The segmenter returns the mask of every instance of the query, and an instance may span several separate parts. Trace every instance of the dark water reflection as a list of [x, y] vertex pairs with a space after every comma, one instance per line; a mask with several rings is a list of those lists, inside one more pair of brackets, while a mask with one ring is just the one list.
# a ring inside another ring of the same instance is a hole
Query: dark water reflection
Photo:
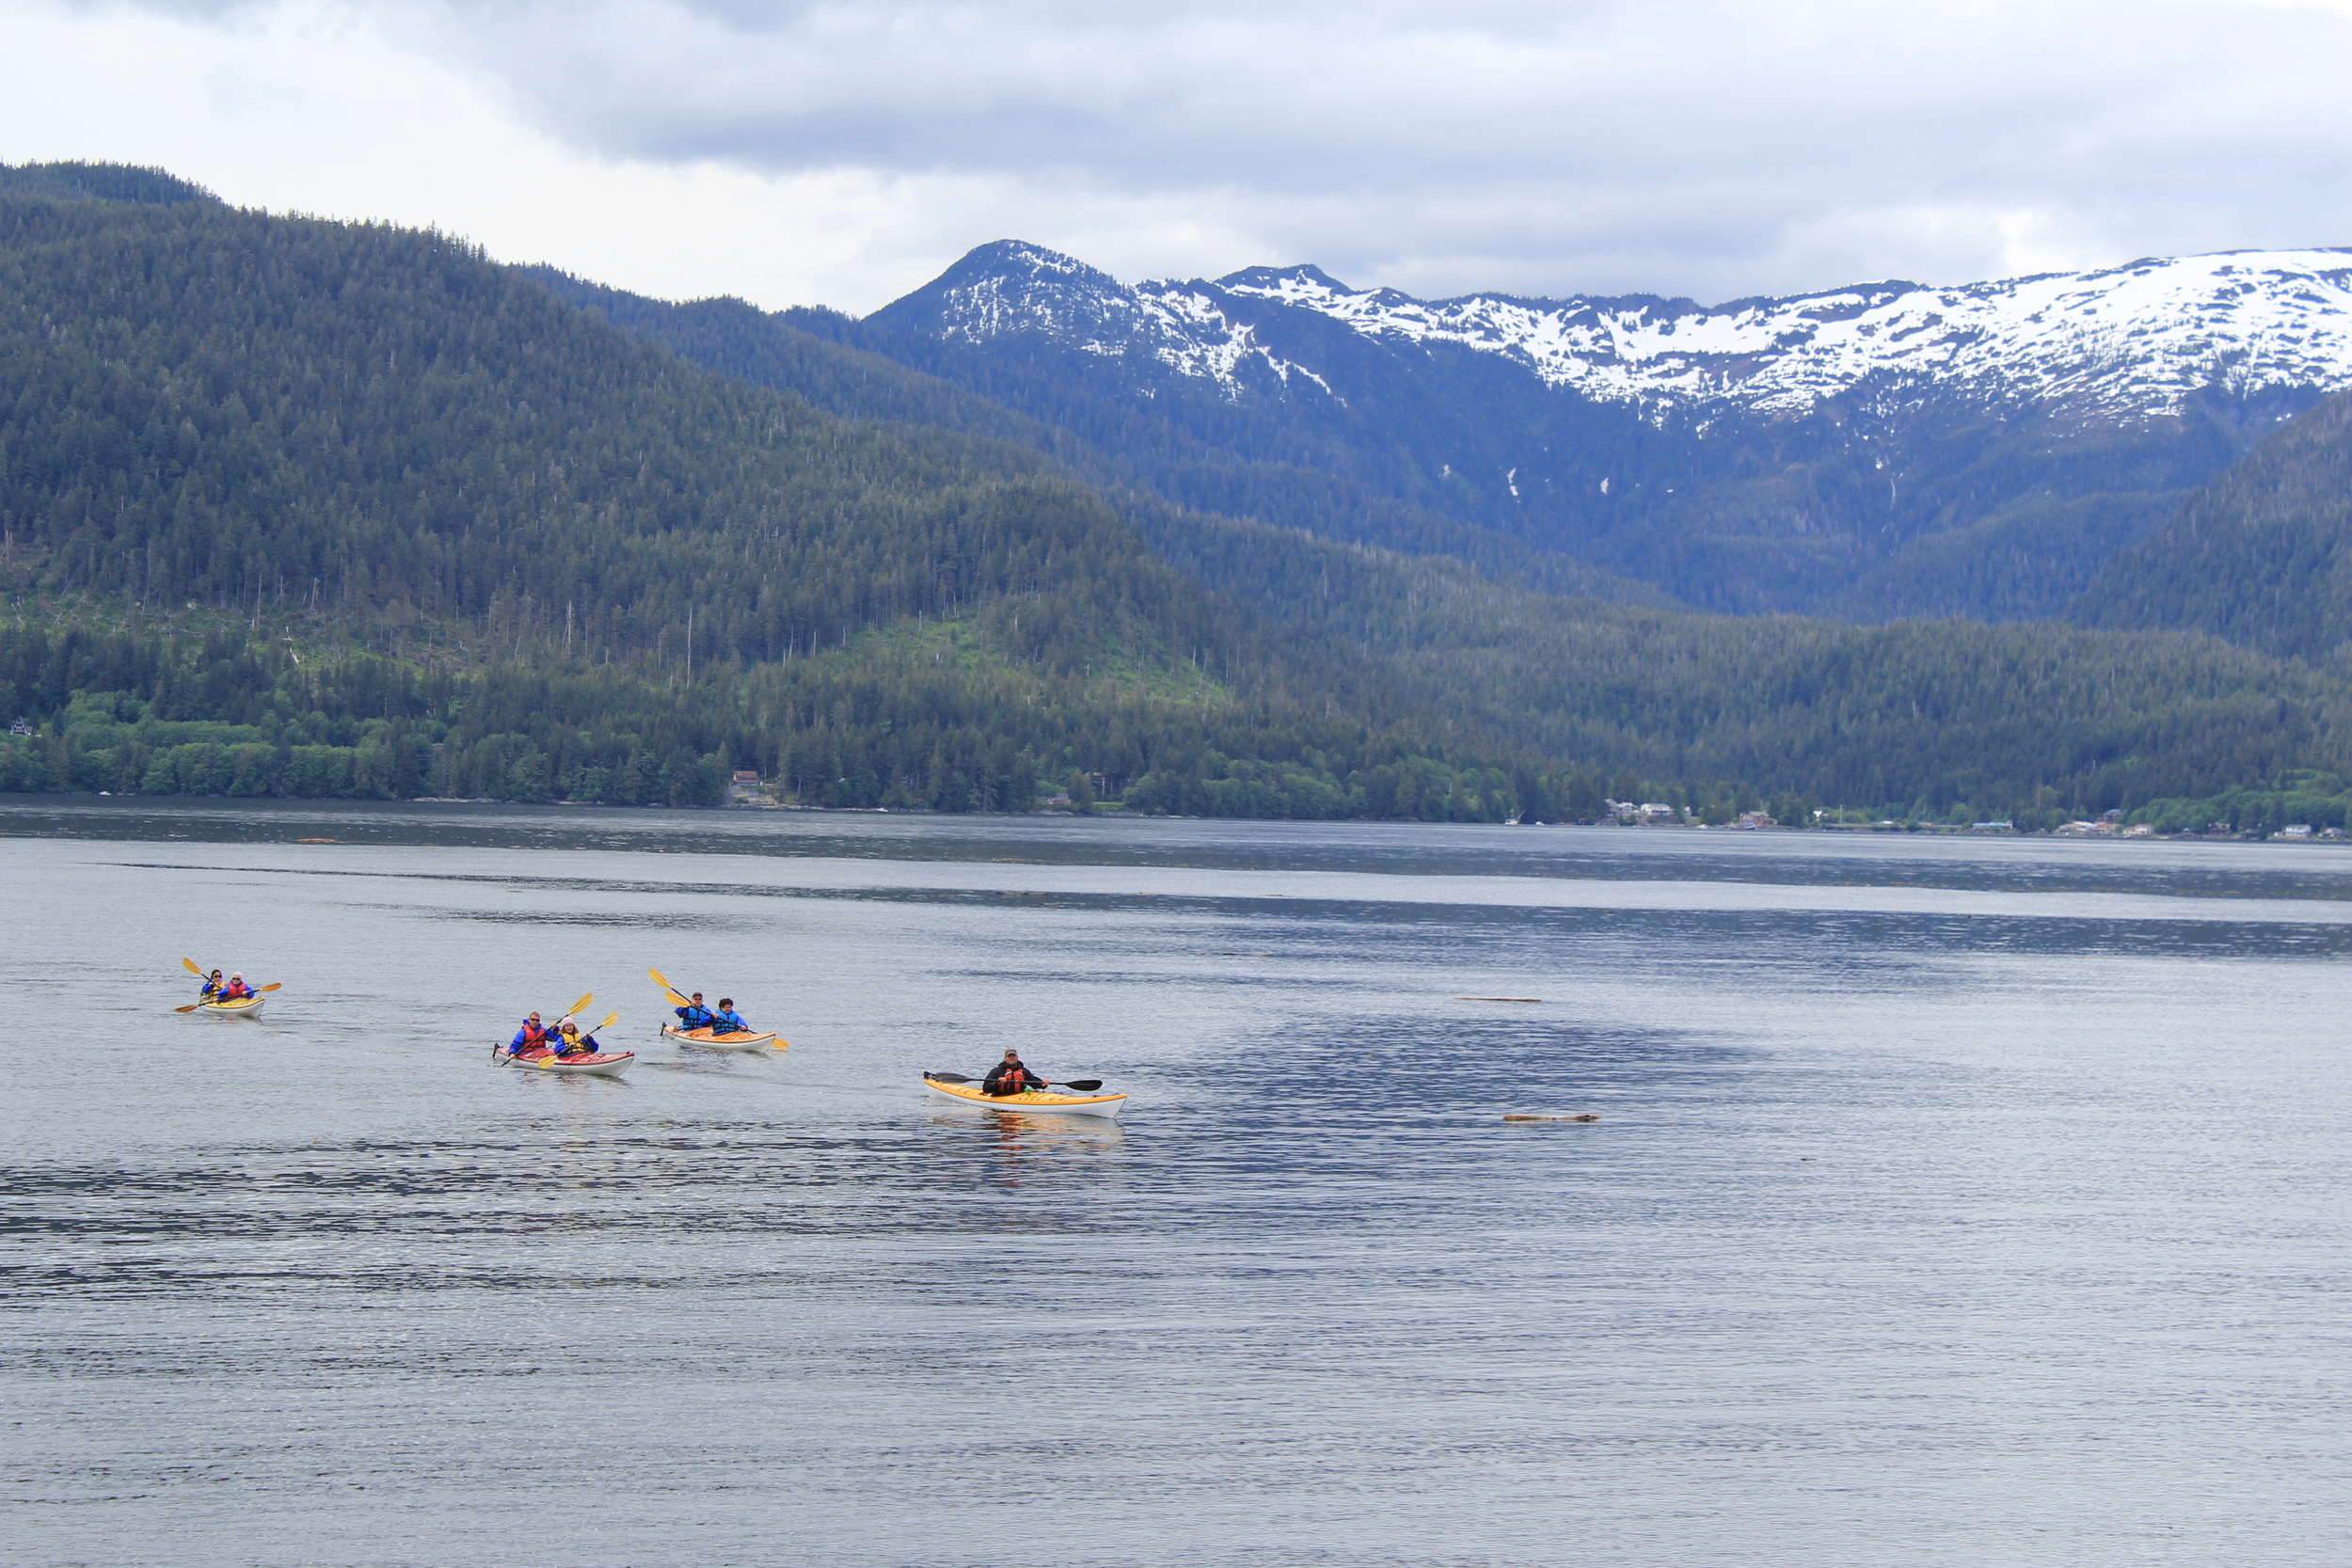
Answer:
[[[2344, 951], [2351, 927], [2329, 849], [1770, 838], [1628, 832], [54, 801], [0, 806], [8, 1075], [0, 1232], [0, 1468], [11, 1561], [250, 1563], [2320, 1563], [2339, 1560], [2347, 1528]], [[1054, 1074], [1106, 1076], [1136, 1097], [1124, 1125], [1013, 1118], [922, 1097], [921, 1069], [977, 1069], [1009, 1043]], [[625, 1081], [546, 1080], [488, 1066], [490, 1037], [591, 988], [644, 1059]], [[735, 995], [792, 1049], [743, 1057], [658, 1045], [648, 966]], [[183, 954], [286, 983], [260, 1020], [177, 1018]], [[1598, 1123], [1502, 1124], [1505, 1111], [1599, 1112]]]

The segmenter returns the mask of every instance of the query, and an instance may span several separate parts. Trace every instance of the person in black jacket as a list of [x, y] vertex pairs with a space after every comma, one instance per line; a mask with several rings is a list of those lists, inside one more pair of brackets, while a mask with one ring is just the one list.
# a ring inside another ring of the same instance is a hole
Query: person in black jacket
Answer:
[[982, 1083], [982, 1093], [993, 1096], [1008, 1096], [1048, 1087], [1048, 1082], [1021, 1064], [1017, 1051], [1008, 1050], [1002, 1061], [989, 1071]]

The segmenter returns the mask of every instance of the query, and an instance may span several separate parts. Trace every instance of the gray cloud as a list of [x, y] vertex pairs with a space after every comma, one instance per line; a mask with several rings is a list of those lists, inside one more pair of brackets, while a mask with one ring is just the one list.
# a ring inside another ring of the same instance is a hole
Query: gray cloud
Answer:
[[[2352, 15], [2338, 7], [2235, 0], [1753, 4], [1733, 0], [1472, 0], [1448, 7], [1265, 0], [1260, 4], [756, 4], [750, 0], [389, 0], [355, 8], [393, 41], [476, 75], [528, 122], [605, 159], [723, 163], [776, 174], [841, 169], [1024, 191], [1018, 208], [1117, 253], [1089, 257], [1116, 269], [1160, 271], [1149, 215], [1250, 248], [1229, 263], [1317, 260], [1340, 277], [1438, 293], [1496, 287], [1548, 293], [1643, 289], [1716, 298], [1898, 275], [1940, 281], [2183, 250], [2352, 242], [2352, 116], [2340, 79], [2352, 53]], [[1116, 210], [1135, 233], [1104, 240], [1103, 214]], [[219, 5], [159, 6], [212, 15]]]

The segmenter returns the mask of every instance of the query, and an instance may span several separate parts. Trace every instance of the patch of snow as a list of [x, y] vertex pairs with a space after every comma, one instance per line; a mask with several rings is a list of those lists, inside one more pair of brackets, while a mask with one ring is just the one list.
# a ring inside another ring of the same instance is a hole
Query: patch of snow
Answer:
[[2352, 386], [2352, 249], [2225, 253], [1943, 288], [1895, 282], [1708, 308], [1646, 299], [1524, 300], [1494, 294], [1425, 302], [1388, 290], [1347, 290], [1316, 274], [1235, 275], [1219, 287], [1318, 311], [1370, 338], [1418, 343], [1447, 342], [1516, 360], [1552, 386], [1656, 409], [1723, 403], [1771, 415], [1802, 411], [1881, 374], [1978, 387], [1987, 395], [2055, 402], [2083, 412], [2142, 417], [2175, 412], [2189, 393], [2209, 384]]

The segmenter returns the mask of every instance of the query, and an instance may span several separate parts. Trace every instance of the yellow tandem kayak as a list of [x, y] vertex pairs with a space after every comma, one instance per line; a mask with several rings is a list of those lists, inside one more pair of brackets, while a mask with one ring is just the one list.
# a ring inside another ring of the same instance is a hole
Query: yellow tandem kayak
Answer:
[[720, 1050], [756, 1051], [772, 1045], [780, 1051], [789, 1046], [773, 1032], [741, 1032], [720, 1036], [707, 1027], [685, 1030], [664, 1023], [660, 1032], [667, 1038], [687, 1044]]
[[1009, 1096], [984, 1094], [978, 1085], [944, 1082], [927, 1073], [924, 1085], [932, 1093], [961, 1102], [1011, 1112], [1073, 1115], [1117, 1118], [1129, 1097], [1123, 1094], [1067, 1094], [1049, 1090], [1025, 1092]]
[[196, 1009], [199, 1013], [224, 1016], [250, 1016], [258, 1014], [265, 999], [256, 994], [228, 1001], [199, 1003]]

